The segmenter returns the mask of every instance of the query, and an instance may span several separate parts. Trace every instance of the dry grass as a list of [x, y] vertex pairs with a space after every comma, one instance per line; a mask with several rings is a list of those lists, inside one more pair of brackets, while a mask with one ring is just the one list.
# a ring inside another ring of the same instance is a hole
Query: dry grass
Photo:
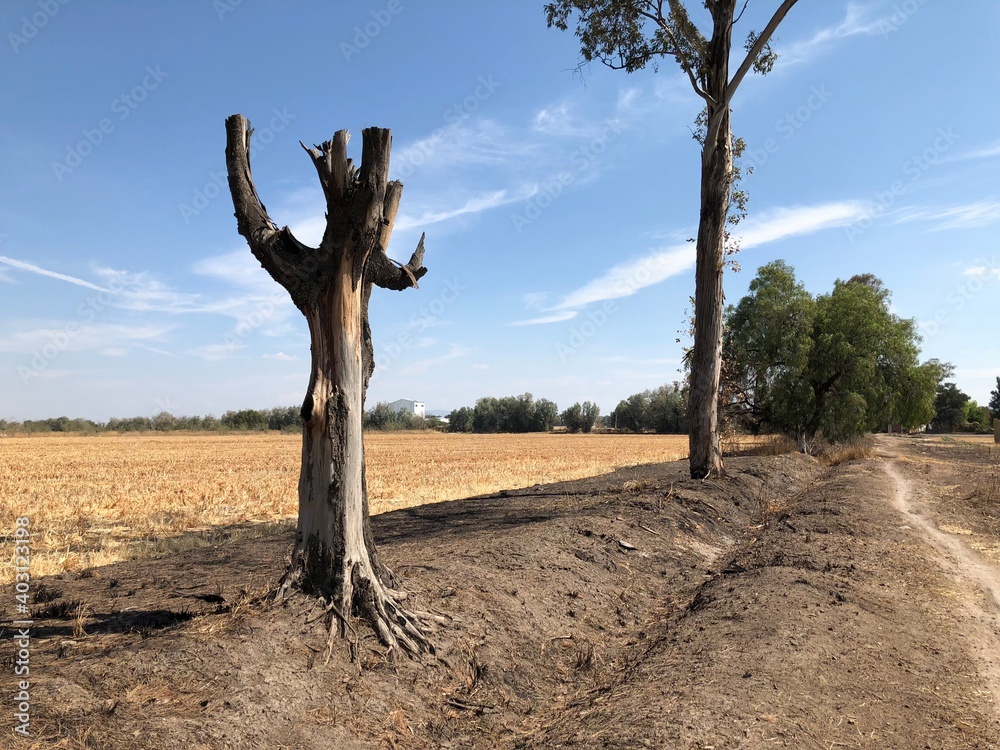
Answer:
[[[31, 517], [32, 576], [80, 570], [134, 557], [146, 557], [212, 543], [223, 534], [262, 534], [272, 531], [275, 523], [293, 523], [296, 511], [301, 438], [282, 434], [133, 435], [8, 437], [0, 439], [0, 512], [10, 526], [0, 532], [10, 555], [14, 517]], [[516, 488], [597, 475], [620, 467], [676, 460], [687, 456], [687, 436], [662, 435], [465, 435], [422, 433], [373, 433], [365, 436], [372, 513]], [[0, 569], [0, 583], [13, 580], [13, 565]]]
[[1000, 451], [991, 444], [985, 448], [986, 456], [985, 467], [974, 472], [972, 496], [976, 501], [989, 505], [995, 505], [1000, 503]]
[[819, 461], [828, 466], [835, 466], [852, 460], [873, 459], [878, 455], [873, 438], [869, 435], [859, 439], [837, 444], [823, 443], [814, 449], [814, 454]]
[[798, 451], [798, 447], [794, 441], [787, 437], [780, 434], [755, 436], [736, 433], [724, 433], [719, 441], [724, 455], [772, 456], [785, 454]]

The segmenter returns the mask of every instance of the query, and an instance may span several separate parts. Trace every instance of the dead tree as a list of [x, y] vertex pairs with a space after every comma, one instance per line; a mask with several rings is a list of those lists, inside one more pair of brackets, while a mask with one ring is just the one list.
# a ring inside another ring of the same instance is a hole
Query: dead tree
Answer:
[[423, 236], [406, 266], [391, 260], [386, 253], [403, 190], [401, 182], [388, 180], [391, 139], [390, 129], [365, 128], [360, 169], [347, 157], [348, 131], [338, 131], [330, 141], [306, 150], [314, 163], [327, 203], [325, 231], [317, 249], [300, 243], [286, 227], [278, 228], [269, 217], [252, 181], [249, 159], [251, 127], [239, 113], [226, 119], [228, 177], [239, 231], [262, 266], [286, 290], [309, 324], [312, 366], [308, 389], [302, 407], [303, 441], [297, 537], [290, 566], [276, 593], [281, 599], [296, 591], [322, 598], [331, 621], [331, 640], [336, 629], [343, 637], [351, 627], [349, 618], [357, 616], [369, 621], [391, 652], [400, 648], [411, 655], [433, 650], [420, 624], [427, 615], [405, 611], [395, 575], [379, 562], [370, 526], [362, 431], [364, 399], [375, 361], [367, 310], [373, 285], [400, 291], [414, 286], [423, 275]]

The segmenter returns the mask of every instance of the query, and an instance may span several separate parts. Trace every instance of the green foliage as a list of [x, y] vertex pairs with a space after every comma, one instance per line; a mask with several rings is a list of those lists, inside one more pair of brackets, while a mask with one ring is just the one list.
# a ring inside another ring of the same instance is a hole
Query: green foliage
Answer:
[[828, 440], [846, 442], [891, 422], [909, 429], [927, 423], [933, 416], [934, 387], [944, 366], [935, 360], [919, 365], [916, 322], [896, 316], [889, 311], [890, 292], [871, 273], [836, 282], [831, 293], [813, 298], [795, 278], [793, 269], [780, 260], [760, 268], [747, 296], [727, 311], [721, 398], [725, 412], [749, 431], [774, 430], [798, 439], [810, 438], [821, 432]]
[[582, 404], [578, 402], [563, 412], [561, 416], [562, 422], [570, 433], [575, 433], [579, 432], [588, 433], [592, 431], [600, 416], [600, 409], [598, 405], [589, 401], [587, 401]]
[[133, 417], [131, 418], [111, 418], [106, 425], [107, 431], [122, 432], [144, 432], [154, 430], [153, 421], [147, 417]]
[[971, 398], [959, 389], [955, 383], [938, 383], [936, 392], [935, 407], [936, 413], [931, 424], [931, 429], [935, 432], [957, 432], [964, 431], [967, 427], [967, 407]]
[[662, 434], [682, 434], [688, 431], [686, 420], [687, 400], [687, 392], [681, 388], [680, 384], [675, 382], [670, 386], [665, 385], [651, 391], [647, 391], [649, 398], [648, 414], [650, 421], [649, 427], [655, 432]]
[[991, 410], [985, 406], [980, 406], [975, 400], [971, 400], [966, 404], [965, 417], [967, 428], [970, 432], [985, 433], [992, 432], [992, 419]]
[[[709, 72], [706, 68], [709, 42], [691, 19], [682, 2], [659, 4], [640, 0], [557, 0], [544, 5], [547, 25], [566, 32], [575, 20], [575, 34], [580, 42], [582, 58], [587, 62], [598, 61], [612, 68], [634, 72], [650, 65], [657, 69], [660, 58], [673, 57], [683, 72], [691, 74], [704, 89]], [[753, 62], [753, 72], [764, 75], [770, 72], [778, 56], [767, 42]], [[760, 35], [750, 30], [744, 49], [750, 52]]]
[[288, 407], [278, 407], [270, 409], [267, 413], [268, 419], [268, 429], [273, 430], [277, 430], [289, 432], [293, 431], [298, 432], [301, 428], [302, 424], [301, 411], [300, 407], [290, 406]]
[[1000, 377], [997, 377], [996, 381], [997, 385], [996, 389], [991, 392], [991, 399], [988, 406], [991, 412], [992, 419], [1000, 419]]
[[363, 428], [368, 429], [373, 429], [386, 431], [427, 429], [431, 426], [427, 420], [409, 412], [396, 410], [387, 402], [378, 402], [373, 408], [365, 412], [363, 416]]
[[33, 433], [49, 433], [53, 432], [80, 433], [93, 434], [103, 429], [103, 425], [86, 419], [71, 419], [62, 415], [62, 417], [39, 420], [27, 420], [20, 422], [5, 423], [6, 429], [12, 432]]
[[176, 416], [164, 410], [153, 417], [110, 418], [106, 424], [84, 419], [71, 419], [64, 417], [42, 420], [27, 420], [23, 422], [7, 422], [0, 420], [0, 430], [31, 433], [44, 432], [69, 432], [91, 434], [103, 432], [202, 431], [253, 430], [267, 430], [298, 431], [302, 425], [298, 407], [280, 407], [268, 410], [247, 410], [226, 412], [222, 420], [213, 416]]
[[807, 368], [813, 345], [812, 336], [816, 305], [815, 300], [795, 278], [793, 269], [780, 260], [761, 267], [749, 287], [749, 294], [727, 310], [724, 343], [722, 386], [723, 413], [734, 418], [754, 435], [779, 424], [798, 424], [806, 420], [812, 406], [812, 396], [801, 375]]
[[464, 407], [451, 411], [448, 428], [450, 432], [506, 433], [549, 432], [557, 421], [559, 413], [556, 404], [544, 398], [536, 402], [530, 392], [517, 396], [510, 396], [501, 398], [485, 397], [478, 399], [474, 408]]
[[241, 430], [245, 431], [256, 430], [263, 430], [268, 429], [268, 417], [267, 412], [250, 409], [235, 411], [227, 411], [221, 416], [221, 421], [224, 426], [232, 430]]
[[609, 425], [620, 429], [638, 433], [653, 432], [664, 434], [682, 434], [687, 432], [686, 415], [686, 393], [677, 382], [632, 395], [620, 402], [608, 420]]
[[558, 420], [559, 413], [557, 405], [552, 401], [543, 398], [538, 400], [534, 406], [534, 412], [531, 421], [531, 432], [547, 432], [552, 430]]
[[566, 427], [568, 432], [573, 433], [581, 432], [583, 420], [582, 409], [581, 403], [577, 402], [563, 412], [560, 417], [562, 424]]
[[468, 433], [473, 432], [473, 416], [474, 412], [472, 408], [466, 407], [462, 407], [452, 411], [448, 416], [448, 432], [457, 432]]

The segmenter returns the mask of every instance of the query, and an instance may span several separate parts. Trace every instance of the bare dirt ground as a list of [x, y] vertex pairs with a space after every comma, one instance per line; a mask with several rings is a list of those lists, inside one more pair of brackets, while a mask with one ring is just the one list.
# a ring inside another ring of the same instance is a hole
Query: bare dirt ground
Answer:
[[[728, 459], [729, 477], [699, 483], [686, 478], [686, 463], [637, 467], [599, 477], [402, 510], [374, 519], [383, 558], [402, 575], [418, 607], [448, 619], [436, 633], [437, 659], [388, 662], [368, 630], [359, 625], [361, 662], [353, 665], [342, 641], [325, 662], [325, 626], [308, 600], [274, 607], [261, 598], [281, 574], [291, 542], [289, 533], [230, 540], [165, 559], [126, 562], [36, 581], [31, 654], [31, 739], [15, 738], [6, 725], [0, 746], [90, 748], [635, 748], [1000, 748], [1000, 498], [996, 497], [997, 452], [987, 448], [883, 436], [877, 458], [827, 468], [801, 455]], [[13, 696], [13, 648], [9, 626], [0, 633], [0, 696]]]

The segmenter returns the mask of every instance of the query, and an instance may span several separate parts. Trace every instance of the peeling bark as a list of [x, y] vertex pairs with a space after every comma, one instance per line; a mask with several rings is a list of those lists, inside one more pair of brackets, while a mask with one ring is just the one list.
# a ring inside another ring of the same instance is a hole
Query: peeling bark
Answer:
[[302, 408], [303, 439], [297, 538], [290, 566], [276, 592], [281, 598], [296, 590], [322, 598], [335, 628], [343, 637], [352, 627], [348, 618], [358, 616], [369, 622], [390, 651], [402, 650], [410, 655], [434, 651], [416, 616], [403, 609], [395, 575], [379, 562], [369, 520], [362, 426], [365, 393], [375, 365], [368, 309], [373, 285], [399, 290], [415, 287], [425, 272], [423, 238], [406, 266], [391, 261], [386, 254], [402, 192], [401, 182], [387, 182], [391, 136], [389, 129], [364, 129], [361, 167], [357, 170], [347, 155], [348, 132], [340, 130], [333, 139], [313, 148], [304, 147], [315, 165], [327, 201], [327, 226], [319, 248], [311, 248], [297, 241], [287, 227], [279, 229], [271, 220], [257, 194], [250, 172], [249, 146], [252, 129], [240, 114], [227, 119], [227, 166], [239, 231], [246, 239], [253, 254], [274, 279], [285, 288], [309, 324], [313, 368]]

